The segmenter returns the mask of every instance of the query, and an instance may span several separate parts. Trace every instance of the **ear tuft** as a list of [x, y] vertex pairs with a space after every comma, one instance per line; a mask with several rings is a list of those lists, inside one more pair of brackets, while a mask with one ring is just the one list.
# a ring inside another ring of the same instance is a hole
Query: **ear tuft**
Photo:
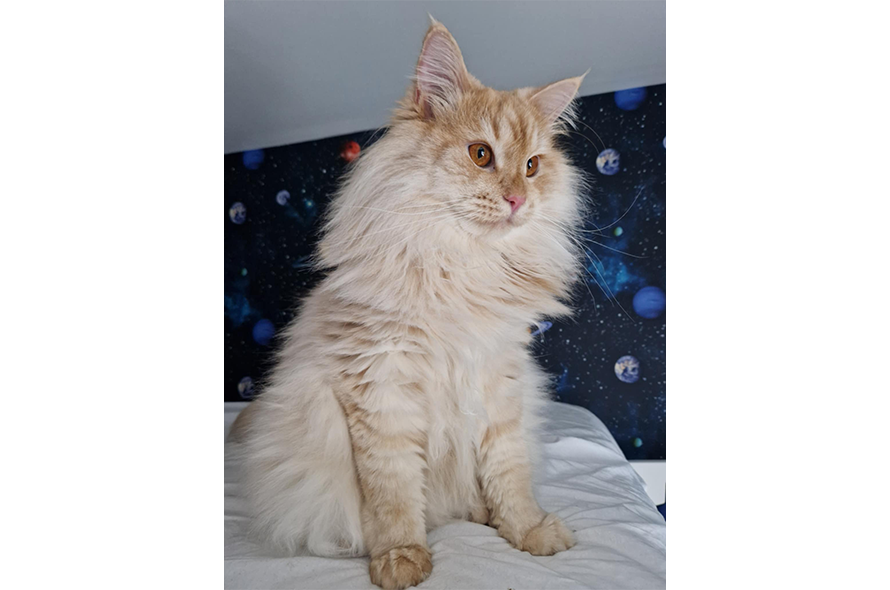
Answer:
[[571, 119], [573, 113], [571, 105], [588, 70], [581, 76], [562, 80], [548, 85], [540, 89], [532, 95], [531, 100], [549, 123], [554, 124], [560, 119]]
[[415, 101], [427, 118], [431, 117], [454, 103], [461, 93], [468, 88], [470, 79], [457, 43], [447, 29], [430, 16], [431, 25], [426, 35], [416, 69], [415, 78]]

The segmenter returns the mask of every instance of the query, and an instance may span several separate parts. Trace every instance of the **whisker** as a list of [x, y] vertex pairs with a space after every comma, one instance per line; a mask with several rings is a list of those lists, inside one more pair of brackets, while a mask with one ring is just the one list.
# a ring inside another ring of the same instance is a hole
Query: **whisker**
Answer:
[[607, 229], [615, 225], [623, 219], [632, 208], [642, 193], [644, 187], [641, 187], [630, 205], [620, 217], [616, 220], [610, 224], [598, 229]]
[[648, 258], [645, 256], [632, 254], [610, 246], [604, 244], [595, 240], [590, 240], [591, 243], [598, 245], [612, 251], [629, 256], [633, 258], [639, 259], [643, 259]]
[[589, 138], [585, 135], [577, 131], [570, 130], [569, 128], [568, 133], [573, 135], [577, 135], [589, 142], [591, 146], [593, 146], [596, 151], [596, 154], [598, 154], [603, 150], [598, 146]]
[[594, 129], [579, 119], [578, 118], [577, 122], [584, 126], [592, 132], [599, 140], [603, 146], [602, 151], [606, 149], [606, 144]]
[[373, 132], [369, 139], [364, 142], [364, 145], [361, 146], [361, 151], [364, 151], [376, 136], [380, 133], [387, 130], [389, 128], [386, 126], [379, 128]]
[[[456, 203], [443, 203], [435, 205], [419, 205], [399, 207], [398, 209], [388, 209], [359, 205], [340, 205], [340, 208], [347, 209], [356, 209], [367, 210], [397, 215], [420, 216], [433, 212], [437, 212], [457, 208]], [[408, 210], [422, 207], [426, 210], [415, 213], [404, 213], [403, 210]]]
[[[620, 303], [612, 292], [605, 280], [605, 278], [603, 274], [595, 264], [594, 268], [601, 277], [606, 288], [612, 296], [613, 303], [618, 305], [618, 306], [629, 320], [634, 324], [637, 324]], [[589, 252], [599, 263], [604, 268], [605, 268], [601, 260], [597, 257], [595, 253]], [[584, 252], [587, 254], [587, 251]]]

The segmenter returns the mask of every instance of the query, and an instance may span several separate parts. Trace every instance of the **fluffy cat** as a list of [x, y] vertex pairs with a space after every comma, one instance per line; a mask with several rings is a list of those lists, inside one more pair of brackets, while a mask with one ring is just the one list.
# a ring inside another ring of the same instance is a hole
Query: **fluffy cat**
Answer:
[[536, 450], [537, 411], [545, 399], [549, 381], [531, 358], [529, 326], [545, 317], [569, 313], [564, 302], [580, 269], [573, 231], [581, 221], [580, 176], [559, 150], [555, 140], [564, 130], [582, 77], [504, 93], [485, 87], [467, 72], [458, 45], [445, 27], [434, 21], [426, 35], [411, 86], [400, 103], [384, 136], [357, 159], [330, 206], [317, 263], [329, 273], [304, 302], [296, 320], [288, 327], [271, 379], [234, 426], [245, 456], [245, 486], [254, 508], [256, 531], [285, 553], [307, 550], [322, 556], [370, 554], [370, 580], [384, 588], [404, 588], [422, 582], [433, 570], [426, 531], [456, 518], [492, 525], [512, 546], [536, 555], [550, 555], [574, 546], [572, 534], [557, 517], [541, 510], [532, 493], [532, 466]]

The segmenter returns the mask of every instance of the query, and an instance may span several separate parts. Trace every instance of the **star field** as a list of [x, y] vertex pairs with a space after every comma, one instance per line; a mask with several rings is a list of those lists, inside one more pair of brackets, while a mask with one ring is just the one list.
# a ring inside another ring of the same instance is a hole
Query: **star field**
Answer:
[[[607, 425], [628, 459], [665, 459], [666, 313], [664, 306], [665, 276], [665, 132], [666, 86], [662, 85], [579, 99], [579, 128], [565, 139], [567, 153], [592, 182], [587, 197], [593, 204], [582, 238], [586, 253], [586, 275], [574, 294], [574, 318], [549, 321], [536, 328], [534, 351], [540, 363], [553, 377], [555, 399], [589, 408]], [[247, 400], [271, 367], [276, 335], [293, 317], [300, 299], [321, 278], [309, 269], [308, 260], [318, 237], [319, 219], [350, 157], [373, 142], [379, 134], [369, 131], [335, 138], [225, 155], [225, 401]], [[627, 355], [639, 362], [624, 365], [624, 372], [616, 373], [616, 362]], [[647, 286], [651, 288], [635, 300], [635, 295]]]

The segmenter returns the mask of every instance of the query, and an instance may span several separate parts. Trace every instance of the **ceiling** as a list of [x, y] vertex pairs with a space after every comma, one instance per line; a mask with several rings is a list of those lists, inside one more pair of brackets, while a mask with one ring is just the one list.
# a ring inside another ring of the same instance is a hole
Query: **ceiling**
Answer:
[[431, 15], [448, 27], [460, 45], [468, 70], [488, 86], [501, 89], [538, 85], [590, 71], [581, 88], [582, 96], [665, 82], [665, 1], [653, 1], [421, 2], [383, 1], [371, 2], [225, 2], [225, 153], [271, 147], [376, 128], [386, 123], [391, 110], [407, 86]]

